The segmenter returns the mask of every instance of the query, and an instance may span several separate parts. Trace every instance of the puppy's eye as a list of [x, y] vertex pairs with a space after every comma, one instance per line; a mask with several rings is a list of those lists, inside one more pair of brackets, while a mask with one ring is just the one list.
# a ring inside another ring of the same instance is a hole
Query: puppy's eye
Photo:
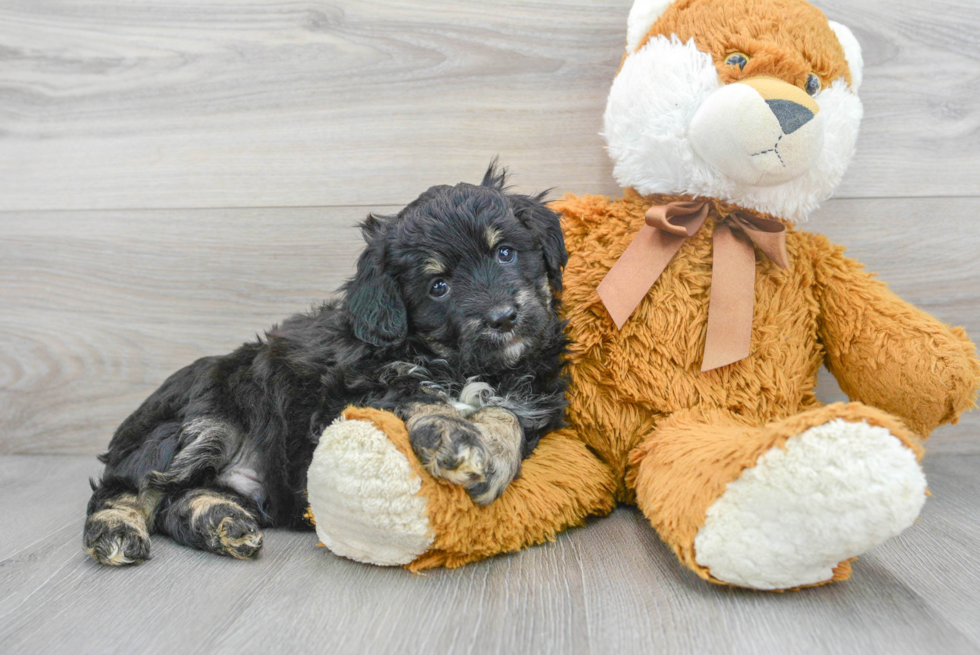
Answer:
[[517, 254], [516, 250], [508, 246], [502, 246], [497, 249], [497, 260], [502, 263], [512, 263], [516, 260]]
[[428, 291], [430, 296], [437, 299], [445, 297], [449, 292], [450, 288], [448, 283], [444, 279], [438, 278], [440, 279], [433, 280]]
[[811, 73], [808, 76], [806, 83], [806, 92], [811, 96], [813, 96], [820, 91], [822, 85], [820, 79], [816, 75]]
[[740, 69], [744, 69], [750, 59], [744, 54], [739, 52], [730, 54], [726, 59], [725, 62], [728, 65], [738, 66]]

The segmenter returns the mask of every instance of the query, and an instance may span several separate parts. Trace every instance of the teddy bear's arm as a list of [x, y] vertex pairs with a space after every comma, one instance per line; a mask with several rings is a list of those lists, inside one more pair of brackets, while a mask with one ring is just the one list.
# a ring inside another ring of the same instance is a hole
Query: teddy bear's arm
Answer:
[[434, 540], [428, 551], [408, 565], [409, 569], [418, 571], [435, 567], [451, 568], [506, 552], [513, 552], [532, 545], [554, 540], [558, 533], [569, 527], [583, 524], [587, 516], [608, 514], [615, 506], [616, 483], [613, 472], [590, 451], [571, 429], [563, 428], [545, 436], [529, 458], [522, 463], [521, 473], [494, 503], [483, 507], [475, 505], [453, 485], [423, 479], [422, 493], [427, 495], [429, 523]]
[[974, 346], [962, 328], [945, 325], [932, 316], [901, 299], [865, 270], [861, 264], [843, 255], [843, 248], [833, 245], [824, 237], [817, 235], [814, 239], [815, 253], [816, 295], [820, 306], [819, 337], [826, 352], [825, 363], [849, 398], [878, 407], [903, 418], [920, 436], [926, 437], [939, 425], [956, 421], [961, 413], [973, 406], [980, 381], [980, 366]]
[[462, 487], [431, 477], [412, 450], [405, 424], [394, 414], [376, 409], [351, 407], [344, 411], [344, 419], [329, 426], [322, 435], [307, 476], [311, 514], [321, 541], [335, 553], [360, 561], [386, 565], [403, 564], [416, 571], [440, 566], [453, 567], [549, 540], [565, 528], [582, 523], [588, 515], [609, 513], [616, 505], [614, 473], [567, 427], [545, 435], [533, 453], [522, 464], [521, 473], [496, 501], [486, 506], [476, 505]]

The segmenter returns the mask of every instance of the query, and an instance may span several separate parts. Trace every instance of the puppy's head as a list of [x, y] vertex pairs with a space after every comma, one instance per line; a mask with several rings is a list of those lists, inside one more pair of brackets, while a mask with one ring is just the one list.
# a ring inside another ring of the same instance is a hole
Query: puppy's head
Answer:
[[394, 217], [371, 216], [361, 225], [368, 246], [359, 259], [355, 276], [346, 287], [346, 305], [355, 337], [377, 347], [396, 346], [410, 339], [426, 346], [438, 356], [461, 362], [467, 375], [511, 366], [555, 339], [561, 329], [553, 294], [560, 289], [562, 269], [567, 259], [558, 215], [543, 205], [543, 196], [526, 196], [506, 192], [505, 173], [492, 163], [480, 185], [433, 186]]

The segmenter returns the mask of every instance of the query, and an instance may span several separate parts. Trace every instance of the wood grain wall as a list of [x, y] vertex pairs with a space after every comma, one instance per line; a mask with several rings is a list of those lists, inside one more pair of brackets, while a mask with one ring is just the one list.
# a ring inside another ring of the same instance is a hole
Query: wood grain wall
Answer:
[[[522, 190], [556, 187], [557, 192], [618, 193], [599, 133], [606, 92], [620, 60], [630, 0], [496, 3], [438, 0], [412, 2], [116, 0], [3, 0], [0, 4], [0, 453], [93, 453], [103, 449], [114, 426], [173, 370], [199, 356], [226, 350], [330, 293], [350, 271], [360, 240], [351, 226], [369, 211], [394, 211], [431, 184], [477, 179], [491, 157], [499, 153]], [[980, 336], [980, 3], [973, 0], [817, 0], [829, 16], [851, 26], [865, 49], [865, 119], [857, 156], [835, 200], [828, 202], [808, 226], [844, 244], [908, 299]], [[933, 436], [933, 452], [980, 452], [980, 412]], [[820, 391], [828, 400], [838, 393], [829, 379]]]

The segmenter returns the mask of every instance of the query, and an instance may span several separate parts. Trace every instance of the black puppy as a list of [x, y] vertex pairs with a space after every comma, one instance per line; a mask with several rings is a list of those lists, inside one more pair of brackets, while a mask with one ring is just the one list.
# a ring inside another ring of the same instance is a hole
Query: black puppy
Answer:
[[430, 473], [464, 486], [478, 504], [489, 503], [504, 490], [543, 434], [561, 425], [565, 405], [562, 357], [566, 344], [554, 297], [567, 256], [557, 215], [544, 206], [542, 197], [507, 193], [504, 173], [491, 165], [480, 185], [434, 186], [395, 216], [370, 216], [360, 225], [367, 244], [341, 297], [309, 313], [295, 316], [229, 355], [203, 358], [174, 374], [119, 427], [101, 461], [107, 465], [90, 501], [83, 539], [85, 551], [102, 564], [118, 565], [138, 562], [149, 557], [149, 533], [159, 531], [185, 545], [239, 558], [253, 557], [262, 545], [260, 527], [304, 525], [306, 472], [320, 434], [349, 404], [392, 410], [406, 420], [414, 450]]

